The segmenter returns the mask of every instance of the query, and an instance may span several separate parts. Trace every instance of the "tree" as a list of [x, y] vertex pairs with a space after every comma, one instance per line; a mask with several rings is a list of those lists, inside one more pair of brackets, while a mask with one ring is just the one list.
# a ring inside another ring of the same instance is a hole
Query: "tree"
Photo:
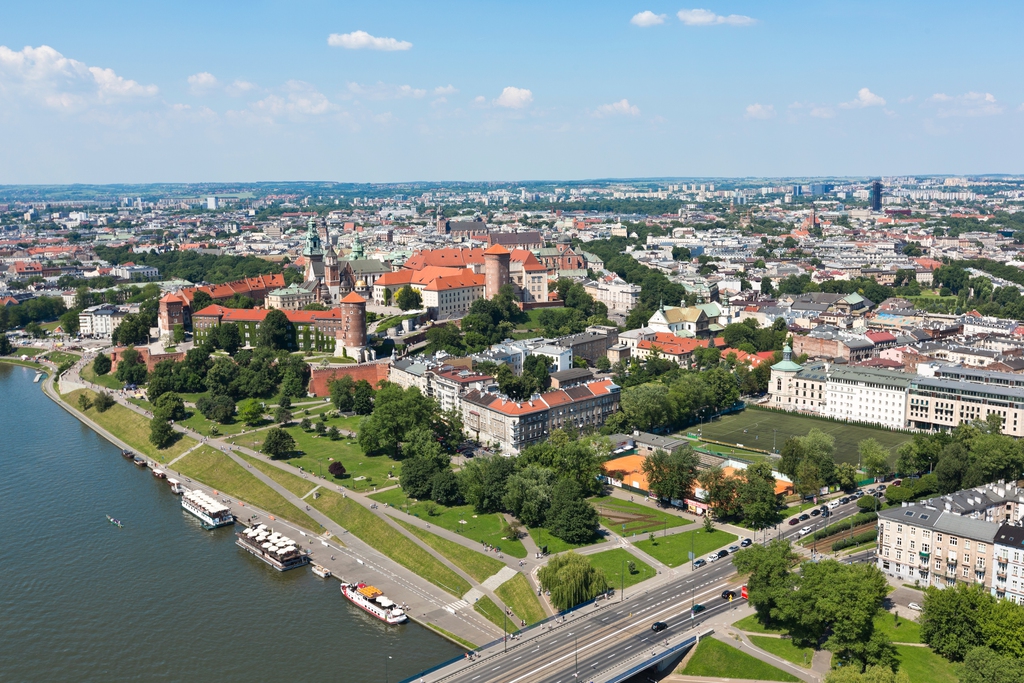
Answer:
[[1024, 659], [1024, 608], [1010, 600], [1001, 600], [995, 604], [988, 618], [982, 624], [985, 644], [999, 654], [1012, 657], [1018, 660]]
[[611, 366], [610, 360], [605, 356], [600, 356], [597, 360], [595, 365], [598, 370], [602, 372], [607, 372], [610, 370]]
[[829, 671], [824, 680], [825, 683], [910, 683], [910, 676], [903, 670], [895, 671], [890, 667], [879, 665], [870, 665], [862, 673], [857, 666], [845, 666]]
[[361, 415], [368, 415], [373, 411], [374, 407], [373, 399], [374, 393], [372, 386], [365, 380], [358, 380], [355, 384], [353, 391], [353, 409], [356, 414]]
[[256, 346], [276, 350], [287, 350], [291, 345], [292, 338], [291, 329], [291, 324], [283, 311], [276, 309], [271, 309], [263, 320], [257, 333], [257, 341]]
[[693, 489], [693, 484], [696, 479], [699, 459], [690, 446], [687, 444], [674, 449], [671, 454], [659, 450], [645, 460], [642, 465], [642, 470], [647, 479], [650, 491], [665, 500], [685, 499]]
[[154, 415], [161, 418], [173, 421], [178, 421], [186, 419], [187, 415], [182, 398], [177, 394], [173, 392], [168, 392], [160, 395], [155, 401], [155, 406]]
[[233, 357], [242, 345], [242, 340], [241, 333], [237, 324], [233, 323], [222, 323], [211, 331], [210, 339], [216, 347], [223, 350]]
[[205, 291], [200, 289], [194, 290], [191, 306], [192, 312], [197, 312], [210, 305], [213, 304], [213, 298]]
[[238, 418], [248, 426], [255, 426], [262, 422], [264, 411], [263, 404], [255, 399], [248, 399], [238, 405]]
[[[152, 326], [150, 318], [145, 314], [140, 312], [139, 314], [129, 314], [124, 317], [121, 322], [114, 330], [112, 334], [112, 342], [116, 344], [128, 345], [141, 344], [148, 344], [150, 339], [149, 335], [149, 331]], [[155, 323], [155, 317], [151, 320]]]
[[111, 369], [111, 358], [105, 354], [101, 352], [98, 353], [93, 362], [93, 371], [98, 376], [102, 376], [108, 374]]
[[793, 589], [793, 581], [790, 569], [797, 557], [791, 548], [788, 541], [777, 539], [764, 546], [753, 545], [736, 553], [733, 558], [733, 563], [739, 574], [750, 574], [747, 582], [749, 603], [753, 606], [762, 625], [768, 626], [778, 623], [781, 619], [779, 605]]
[[508, 478], [502, 500], [504, 507], [509, 513], [531, 528], [544, 526], [548, 510], [551, 503], [551, 493], [556, 477], [555, 473], [551, 468], [527, 465]]
[[675, 407], [672, 399], [669, 394], [669, 387], [660, 383], [647, 383], [627, 388], [621, 395], [620, 404], [621, 411], [630, 426], [641, 431], [650, 431], [655, 428], [675, 423]]
[[843, 490], [848, 492], [852, 491], [857, 487], [858, 475], [856, 468], [850, 463], [843, 462], [836, 465], [835, 469], [837, 485]]
[[422, 301], [422, 296], [419, 291], [415, 290], [411, 286], [406, 285], [396, 293], [395, 301], [396, 305], [403, 311], [420, 308]]
[[806, 452], [802, 444], [800, 437], [789, 437], [784, 443], [780, 452], [780, 458], [777, 464], [778, 470], [783, 474], [793, 480], [796, 476], [797, 470], [806, 455]]
[[340, 478], [344, 477], [346, 473], [346, 469], [343, 464], [339, 461], [333, 461], [329, 464], [328, 469], [329, 473], [336, 478]]
[[64, 333], [74, 336], [78, 334], [79, 330], [79, 317], [80, 309], [72, 309], [61, 315], [59, 320], [60, 326]]
[[434, 475], [439, 471], [437, 462], [427, 457], [411, 457], [404, 460], [400, 475], [400, 485], [407, 496], [418, 499], [425, 499], [430, 497]]
[[743, 479], [739, 484], [737, 490], [737, 500], [744, 519], [756, 530], [761, 530], [773, 525], [778, 521], [778, 504], [779, 498], [775, 490], [776, 480], [772, 471], [771, 465], [766, 459], [752, 464], [745, 470]]
[[98, 412], [103, 413], [111, 407], [115, 405], [116, 401], [110, 393], [104, 391], [99, 393], [94, 400], [94, 405], [97, 411]]
[[709, 506], [709, 513], [717, 517], [729, 516], [736, 511], [737, 480], [725, 474], [721, 467], [711, 467], [700, 472], [696, 479], [705, 493], [704, 500]]
[[84, 393], [79, 395], [78, 402], [79, 409], [84, 412], [89, 410], [93, 404], [89, 397]]
[[121, 354], [117, 369], [116, 376], [118, 380], [126, 384], [132, 384], [139, 385], [144, 383], [148, 374], [146, 366], [137, 350], [133, 347], [128, 347]]
[[150, 423], [150, 430], [149, 441], [158, 448], [162, 449], [167, 447], [174, 442], [176, 435], [168, 420], [159, 416], [155, 416]]
[[314, 430], [318, 436], [322, 436], [326, 434], [327, 428], [326, 430], [326, 425], [322, 422], [317, 422], [315, 425]]
[[457, 475], [449, 468], [447, 467], [437, 471], [431, 481], [431, 486], [430, 497], [440, 505], [451, 506], [459, 504], [461, 497]]
[[174, 324], [172, 332], [172, 340], [174, 344], [179, 344], [185, 341], [186, 336], [184, 326], [181, 324]]
[[47, 334], [46, 330], [36, 321], [32, 321], [27, 324], [24, 329], [26, 333], [37, 339], [44, 338]]
[[262, 452], [274, 458], [279, 458], [287, 456], [295, 447], [295, 442], [292, 436], [286, 431], [278, 427], [274, 427], [268, 430], [262, 448]]
[[967, 651], [964, 657], [962, 665], [959, 670], [959, 677], [960, 683], [1018, 683], [1024, 679], [1024, 661], [1011, 657], [1001, 655], [987, 647], [976, 647]]
[[212, 397], [204, 396], [199, 399], [196, 404], [197, 409], [208, 419], [215, 421], [221, 424], [227, 424], [232, 421], [235, 413], [236, 407], [234, 402], [230, 397], [221, 395]]
[[572, 551], [553, 557], [537, 574], [544, 589], [550, 591], [552, 603], [560, 610], [566, 610], [596, 597], [607, 590], [608, 585], [603, 572], [593, 567], [588, 559]]
[[304, 431], [309, 431], [312, 427], [312, 422], [307, 418], [303, 418], [300, 423], [300, 428]]
[[858, 444], [858, 450], [861, 457], [861, 467], [870, 478], [881, 479], [891, 473], [892, 469], [889, 463], [889, 459], [890, 455], [889, 450], [884, 447], [874, 438], [870, 438], [862, 440]]
[[347, 375], [343, 375], [329, 383], [329, 390], [332, 402], [336, 409], [341, 412], [347, 412], [352, 410], [353, 406], [353, 398], [354, 382], [351, 376]]
[[279, 406], [275, 412], [275, 422], [283, 425], [286, 424], [292, 420], [292, 412], [287, 408], [283, 406]]
[[448, 353], [454, 355], [459, 355], [465, 353], [466, 347], [462, 337], [462, 334], [457, 326], [452, 323], [448, 323], [441, 325], [436, 325], [427, 330], [426, 337], [428, 344], [425, 350], [426, 354], [433, 354], [443, 350]]
[[328, 429], [327, 434], [328, 438], [332, 441], [337, 441], [340, 437], [340, 432], [336, 426], [332, 426]]
[[475, 511], [479, 513], [497, 512], [503, 510], [502, 501], [507, 483], [515, 468], [513, 459], [501, 457], [490, 457], [492, 458], [474, 459], [466, 463], [458, 474], [459, 484], [462, 495], [466, 502], [474, 507]]
[[4, 333], [0, 333], [0, 356], [7, 356], [12, 354], [13, 347], [8, 336]]
[[957, 582], [956, 586], [940, 590], [933, 587], [926, 588], [924, 600], [924, 611], [921, 617], [921, 639], [940, 655], [955, 661], [962, 660], [971, 649], [984, 644], [984, 624], [990, 619], [996, 600], [982, 585]]
[[553, 486], [551, 496], [551, 505], [547, 516], [546, 525], [553, 535], [569, 543], [580, 544], [588, 542], [594, 538], [598, 527], [599, 518], [595, 509], [583, 496], [579, 485], [571, 479], [562, 478]]

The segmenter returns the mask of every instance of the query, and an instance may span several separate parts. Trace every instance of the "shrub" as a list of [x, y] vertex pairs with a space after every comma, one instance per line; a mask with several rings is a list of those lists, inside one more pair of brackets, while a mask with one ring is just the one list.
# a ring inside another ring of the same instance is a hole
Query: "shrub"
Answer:
[[95, 397], [94, 406], [98, 412], [103, 413], [115, 404], [116, 402], [113, 396], [107, 392], [102, 392]]
[[334, 461], [329, 464], [328, 470], [331, 475], [337, 478], [343, 477], [346, 473], [346, 469], [340, 461]]
[[111, 369], [111, 358], [102, 352], [95, 357], [93, 364], [93, 369], [96, 375], [100, 376], [108, 374]]
[[813, 538], [817, 540], [823, 539], [837, 534], [842, 532], [877, 520], [877, 513], [873, 512], [866, 512], [856, 514], [848, 519], [832, 524], [814, 533]]
[[872, 530], [861, 532], [845, 539], [842, 539], [832, 544], [832, 550], [837, 551], [872, 541], [877, 538], [877, 528]]

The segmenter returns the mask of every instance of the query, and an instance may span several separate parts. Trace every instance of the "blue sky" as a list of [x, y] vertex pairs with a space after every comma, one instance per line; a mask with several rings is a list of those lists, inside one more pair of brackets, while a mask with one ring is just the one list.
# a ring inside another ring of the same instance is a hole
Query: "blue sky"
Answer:
[[302, 2], [60, 2], [7, 2], [0, 28], [0, 183], [316, 180], [361, 181], [565, 179], [610, 177], [851, 175], [1021, 172], [1024, 147], [1024, 87], [1019, 76], [1024, 52], [1019, 36], [1024, 4], [1009, 2], [682, 2]]

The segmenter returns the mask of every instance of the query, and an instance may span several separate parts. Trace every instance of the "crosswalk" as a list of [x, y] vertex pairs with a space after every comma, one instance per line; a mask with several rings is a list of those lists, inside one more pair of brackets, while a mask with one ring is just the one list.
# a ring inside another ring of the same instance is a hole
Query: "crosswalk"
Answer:
[[452, 614], [456, 614], [457, 612], [470, 607], [470, 604], [464, 600], [458, 600], [456, 601], [445, 605], [444, 609]]

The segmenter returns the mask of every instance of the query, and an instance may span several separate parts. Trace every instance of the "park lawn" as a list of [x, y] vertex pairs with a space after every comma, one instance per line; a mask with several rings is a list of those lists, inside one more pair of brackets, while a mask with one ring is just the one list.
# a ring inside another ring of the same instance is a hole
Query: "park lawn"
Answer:
[[546, 615], [537, 597], [536, 593], [531, 587], [525, 576], [521, 573], [517, 573], [513, 578], [500, 585], [494, 592], [519, 618], [526, 621], [528, 626], [545, 619]]
[[81, 356], [77, 354], [66, 352], [54, 351], [49, 353], [45, 357], [46, 359], [51, 361], [59, 366], [64, 363], [73, 363], [80, 360]]
[[699, 441], [692, 442], [695, 448], [706, 450], [727, 458], [734, 458], [751, 462], [756, 462], [762, 460], [772, 458], [767, 454], [732, 446], [725, 446], [697, 440]]
[[663, 537], [658, 537], [653, 541], [646, 539], [635, 543], [636, 547], [649, 554], [670, 567], [684, 566], [690, 562], [689, 555], [692, 549], [695, 554], [695, 558], [699, 558], [712, 551], [735, 542], [738, 537], [733, 534], [716, 529], [709, 533], [701, 529]]
[[759, 648], [776, 656], [805, 668], [810, 668], [814, 653], [813, 648], [802, 648], [795, 646], [790, 638], [778, 638], [770, 636], [763, 636], [751, 635], [749, 637], [752, 643]]
[[688, 676], [747, 679], [772, 681], [797, 682], [798, 678], [739, 650], [714, 638], [704, 638], [699, 644], [685, 667], [676, 672]]
[[175, 469], [185, 475], [198, 480], [216, 489], [264, 510], [269, 514], [290, 520], [312, 531], [318, 532], [322, 527], [305, 513], [225, 454], [209, 446], [202, 446], [175, 463]]
[[82, 369], [80, 374], [83, 379], [91, 383], [105, 387], [112, 390], [120, 390], [124, 384], [117, 380], [111, 372], [101, 376], [96, 374], [93, 369], [92, 363], [88, 363]]
[[[623, 548], [616, 548], [585, 556], [592, 566], [604, 572], [605, 577], [612, 588], [619, 590], [623, 588], [623, 577], [626, 589], [642, 581], [655, 575], [655, 570], [642, 560]], [[628, 570], [629, 561], [634, 563], [636, 571], [632, 574]], [[623, 565], [624, 561], [627, 567], [623, 575]]]
[[429, 627], [448, 639], [470, 650], [475, 650], [478, 646], [473, 643], [458, 636], [430, 622], [424, 622]]
[[399, 524], [436, 551], [478, 582], [482, 582], [499, 571], [505, 565], [498, 560], [434, 534], [405, 521], [395, 519]]
[[30, 347], [14, 347], [11, 356], [16, 357], [26, 356], [33, 357], [44, 352], [45, 349]]
[[502, 515], [495, 513], [476, 514], [471, 505], [465, 505], [448, 507], [433, 503], [433, 515], [427, 513], [431, 506], [425, 501], [418, 501], [408, 498], [402, 489], [396, 487], [368, 496], [379, 503], [386, 503], [397, 509], [401, 509], [426, 522], [462, 535], [472, 540], [500, 549], [502, 553], [518, 558], [525, 558], [527, 553], [524, 544], [518, 539], [508, 539], [503, 536], [504, 523]]
[[[8, 364], [32, 368], [46, 371], [48, 374], [50, 371], [50, 367], [31, 361], [24, 361], [11, 357], [0, 357], [0, 362]], [[55, 385], [58, 389], [59, 392], [59, 386]]]
[[757, 614], [752, 614], [733, 623], [732, 626], [742, 631], [751, 633], [770, 634], [781, 634], [786, 633], [784, 629], [768, 627], [764, 626], [758, 618]]
[[[116, 404], [101, 414], [93, 407], [83, 413], [89, 418], [115, 436], [126, 443], [133, 449], [162, 463], [166, 463], [185, 452], [197, 443], [194, 439], [178, 434], [178, 439], [166, 449], [159, 449], [149, 441], [150, 427], [149, 419], [119, 404]], [[98, 395], [91, 390], [79, 389], [64, 395], [64, 401], [78, 411], [78, 397], [84, 393], [92, 400]]]
[[541, 325], [539, 319], [540, 313], [547, 309], [540, 308], [532, 309], [526, 313], [525, 319], [516, 323], [515, 330], [541, 330]]
[[780, 452], [784, 443], [790, 436], [804, 436], [814, 427], [835, 437], [835, 461], [856, 464], [858, 461], [857, 443], [868, 438], [874, 438], [884, 446], [893, 450], [901, 444], [910, 440], [913, 435], [865, 426], [814, 418], [790, 413], [752, 409], [748, 409], [741, 412], [719, 418], [702, 426], [702, 437], [729, 443], [739, 443], [769, 450], [773, 449], [773, 435], [775, 446]]
[[917, 644], [922, 642], [920, 635], [921, 626], [917, 622], [901, 617], [897, 626], [891, 613], [883, 611], [874, 618], [874, 627], [876, 631], [885, 634], [888, 639], [895, 643], [908, 643]]
[[501, 608], [492, 600], [487, 596], [483, 596], [474, 603], [473, 609], [482, 615], [500, 628], [505, 628], [514, 632], [518, 630], [518, 625], [507, 619]]
[[221, 424], [206, 418], [196, 409], [189, 407], [190, 414], [188, 418], [180, 422], [181, 425], [205, 435], [210, 435], [213, 426], [216, 426], [218, 431], [221, 436], [236, 435], [246, 429], [252, 429], [240, 421], [234, 420], [230, 423], [226, 424]]
[[906, 672], [909, 677], [911, 683], [957, 683], [959, 678], [956, 672], [956, 665], [935, 653], [930, 648], [907, 645], [896, 645], [897, 655], [900, 662], [899, 669]]
[[462, 596], [472, 588], [467, 581], [387, 523], [355, 501], [331, 491], [325, 490], [320, 497], [310, 503], [358, 538], [419, 576], [457, 597]]
[[598, 511], [601, 525], [620, 535], [639, 534], [687, 525], [693, 522], [680, 516], [670, 514], [656, 508], [654, 504], [642, 504], [608, 496], [591, 498], [590, 501]]
[[604, 538], [600, 536], [596, 536], [589, 543], [579, 544], [573, 544], [556, 537], [547, 529], [538, 527], [529, 529], [529, 533], [537, 546], [540, 547], [546, 546], [548, 554], [555, 554], [570, 550], [573, 550], [592, 545], [605, 542]]
[[286, 471], [263, 460], [235, 451], [239, 456], [266, 475], [299, 497], [303, 497], [313, 490], [317, 484]]
[[40, 327], [48, 332], [52, 332], [55, 329], [61, 324], [59, 320], [55, 321], [40, 324]]

